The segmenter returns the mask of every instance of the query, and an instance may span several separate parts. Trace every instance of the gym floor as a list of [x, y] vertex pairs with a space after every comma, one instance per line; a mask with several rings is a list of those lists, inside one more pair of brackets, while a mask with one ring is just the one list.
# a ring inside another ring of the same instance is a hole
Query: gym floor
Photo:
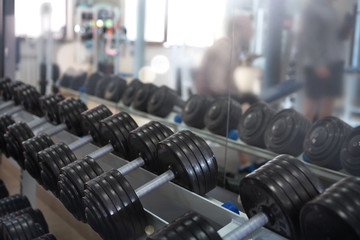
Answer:
[[[49, 231], [56, 236], [57, 240], [64, 240], [75, 239], [79, 240], [92, 239], [96, 240], [101, 238], [92, 230], [90, 226], [79, 221], [74, 218], [56, 198], [47, 192], [41, 187], [37, 184], [36, 191], [36, 206], [32, 206], [33, 208], [37, 208], [41, 210], [49, 226]], [[2, 155], [1, 159], [0, 170], [0, 178], [3, 180], [11, 195], [16, 194], [20, 192], [20, 170], [14, 165], [4, 157]]]

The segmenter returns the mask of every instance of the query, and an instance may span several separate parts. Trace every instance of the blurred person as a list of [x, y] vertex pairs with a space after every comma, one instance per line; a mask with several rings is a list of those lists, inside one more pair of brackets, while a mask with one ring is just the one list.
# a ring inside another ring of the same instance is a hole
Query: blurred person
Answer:
[[336, 0], [309, 0], [302, 13], [302, 25], [300, 31], [299, 49], [300, 59], [300, 63], [303, 68], [303, 73], [305, 88], [305, 93], [306, 97], [303, 112], [311, 121], [318, 119], [332, 115], [333, 108], [335, 99], [341, 96], [342, 92], [342, 84], [344, 61], [344, 41], [350, 37], [352, 29], [352, 21], [347, 17], [345, 22], [341, 19], [334, 5]]
[[248, 50], [253, 33], [253, 30], [251, 17], [243, 14], [236, 14], [230, 20], [227, 29], [227, 36], [218, 40], [209, 48], [206, 51], [199, 69], [196, 75], [195, 84], [197, 92], [200, 93], [215, 96], [227, 95], [229, 88], [231, 93], [239, 94], [233, 80], [233, 75], [234, 71], [241, 63], [242, 58]]
[[[195, 78], [195, 86], [198, 93], [209, 95], [215, 97], [227, 96], [230, 92], [232, 98], [240, 103], [242, 107], [242, 112], [245, 112], [253, 103], [258, 102], [257, 96], [251, 93], [240, 93], [234, 82], [234, 73], [237, 68], [242, 65], [249, 65], [257, 57], [249, 53], [250, 42], [253, 34], [252, 20], [250, 16], [243, 14], [236, 14], [230, 20], [227, 29], [227, 36], [224, 37], [216, 41], [205, 53], [201, 64]], [[238, 152], [240, 166], [246, 166], [250, 164], [248, 153]]]

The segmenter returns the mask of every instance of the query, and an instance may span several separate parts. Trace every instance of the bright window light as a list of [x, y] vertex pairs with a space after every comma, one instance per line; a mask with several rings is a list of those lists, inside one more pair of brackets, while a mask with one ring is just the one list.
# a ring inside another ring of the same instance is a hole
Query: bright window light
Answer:
[[15, 32], [16, 36], [37, 37], [41, 35], [41, 28], [42, 24], [41, 13], [41, 8], [42, 4], [46, 3], [50, 3], [52, 8], [51, 23], [51, 30], [54, 32], [58, 32], [65, 26], [66, 22], [66, 1], [52, 0], [15, 0]]

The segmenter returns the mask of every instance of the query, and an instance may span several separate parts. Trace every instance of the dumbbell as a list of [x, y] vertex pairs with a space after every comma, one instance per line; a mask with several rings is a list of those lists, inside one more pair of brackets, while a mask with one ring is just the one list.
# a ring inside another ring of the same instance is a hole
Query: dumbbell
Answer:
[[132, 103], [133, 108], [140, 111], [147, 112], [147, 105], [152, 95], [158, 88], [158, 87], [152, 84], [143, 84], [136, 92], [134, 99]]
[[280, 155], [259, 168], [242, 179], [239, 186], [240, 194], [242, 205], [249, 219], [246, 223], [242, 224], [239, 228], [225, 236], [224, 239], [242, 239], [248, 236], [260, 228], [264, 226], [277, 233], [289, 239], [301, 239], [301, 235], [299, 225], [299, 217], [301, 208], [308, 202], [313, 199], [321, 193], [323, 189], [316, 176], [306, 167], [304, 163], [288, 155]]
[[265, 103], [259, 102], [258, 103], [252, 104], [245, 112], [241, 117], [238, 127], [239, 138], [246, 143], [250, 145], [262, 148], [266, 147], [264, 139], [264, 134], [271, 119], [275, 114], [277, 112]]
[[[21, 209], [17, 211], [13, 212], [1, 217], [0, 220], [0, 226], [4, 223], [16, 217], [26, 214], [30, 215], [30, 216], [34, 221], [35, 222], [41, 225], [44, 229], [48, 230], [48, 227], [45, 219], [41, 211], [37, 209], [36, 210], [32, 209], [34, 208], [29, 207], [22, 209]], [[0, 236], [3, 236], [3, 233], [0, 233]]]
[[[66, 208], [79, 220], [86, 222], [85, 214], [82, 199], [84, 187], [86, 182], [102, 174], [103, 172], [102, 168], [95, 162], [94, 158], [87, 156], [68, 165], [62, 169], [58, 179], [58, 187], [60, 191], [59, 198]], [[168, 137], [173, 133], [170, 129], [158, 122], [152, 121], [130, 132], [127, 137], [127, 143], [132, 161], [123, 166], [118, 169], [119, 172], [124, 175], [140, 167], [145, 166], [152, 171], [155, 172], [157, 167], [156, 144]]]
[[[45, 117], [38, 120], [36, 120], [28, 124], [24, 122], [20, 122], [14, 123], [8, 127], [4, 137], [6, 145], [6, 150], [7, 154], [15, 159], [23, 169], [25, 168], [24, 159], [24, 150], [22, 142], [33, 137], [34, 137], [33, 129], [35, 129], [48, 121], [46, 117]], [[81, 112], [86, 110], [87, 108], [85, 104], [82, 101], [69, 98], [59, 103], [59, 113], [61, 114], [64, 123], [60, 124], [53, 128], [49, 129], [44, 133], [50, 136], [54, 135], [66, 129], [67, 129], [71, 132], [82, 134]], [[110, 115], [112, 113], [108, 110]], [[107, 108], [104, 105], [103, 108]], [[0, 120], [4, 118], [0, 118]]]
[[342, 146], [347, 136], [353, 128], [347, 124], [343, 121], [336, 117], [325, 117], [315, 122], [308, 131], [305, 138], [304, 143], [304, 154], [307, 160], [312, 163], [319, 166], [328, 168], [338, 170], [342, 168], [340, 160], [340, 154]]
[[127, 87], [121, 99], [124, 105], [129, 106], [131, 105], [135, 97], [136, 93], [143, 85], [143, 84], [140, 80], [136, 79], [133, 79], [127, 86]]
[[17, 240], [31, 240], [42, 235], [46, 233], [48, 233], [48, 227], [46, 221], [43, 223], [36, 222], [36, 219], [33, 219], [31, 215], [27, 213], [20, 215], [12, 218], [1, 224], [2, 226], [2, 230], [4, 238], [4, 240], [6, 239]]
[[198, 239], [205, 240], [220, 240], [222, 239], [219, 235], [214, 227], [203, 217], [197, 213], [191, 211], [180, 217], [176, 219], [172, 222], [163, 228], [158, 231], [147, 237], [147, 240], [178, 240], [183, 239], [194, 240]]
[[348, 172], [353, 175], [358, 176], [360, 176], [360, 127], [357, 127], [352, 130], [348, 135], [345, 140], [342, 146], [340, 157], [342, 167]]
[[15, 212], [19, 210], [31, 207], [30, 203], [26, 196], [23, 196], [19, 194], [16, 194], [11, 196], [0, 199], [0, 217], [2, 217], [10, 213]]
[[181, 113], [181, 116], [184, 122], [189, 126], [197, 128], [202, 129], [205, 127], [204, 117], [214, 100], [214, 99], [208, 96], [204, 95], [197, 94], [189, 97], [189, 98], [185, 103], [185, 105]]
[[89, 225], [105, 239], [114, 239], [120, 236], [124, 239], [134, 239], [139, 236], [144, 234], [144, 229], [147, 224], [145, 212], [139, 199], [150, 192], [168, 182], [173, 181], [183, 187], [198, 194], [203, 195], [209, 191], [216, 187], [217, 173], [217, 165], [215, 157], [210, 148], [203, 139], [187, 130], [183, 130], [174, 134], [157, 144], [158, 166], [165, 172], [149, 182], [135, 190], [131, 186], [124, 176], [116, 169], [107, 172], [87, 182], [85, 187], [83, 200], [85, 207], [85, 213]]
[[300, 224], [304, 239], [314, 240], [317, 239], [360, 239], [360, 178], [356, 177], [346, 177], [333, 185], [303, 207], [300, 216]]
[[109, 82], [108, 82], [104, 92], [104, 97], [105, 99], [116, 103], [120, 100], [124, 93], [126, 89], [127, 85], [127, 83], [125, 79], [118, 77], [120, 76], [113, 75], [112, 77], [111, 75]]
[[241, 105], [233, 99], [221, 98], [214, 101], [211, 106], [208, 110], [205, 116], [205, 124], [208, 130], [213, 133], [223, 136], [227, 136], [227, 130], [236, 129], [238, 125], [242, 112]]
[[7, 102], [0, 105], [0, 111], [6, 108], [12, 107], [16, 105], [23, 105], [17, 107], [10, 110], [11, 114], [16, 113], [22, 110], [25, 110], [40, 117], [44, 115], [40, 105], [39, 99], [41, 95], [33, 86], [27, 85], [20, 82], [12, 82], [7, 90], [3, 90], [3, 98], [5, 101], [11, 99], [13, 100]]
[[297, 156], [301, 154], [303, 150], [303, 144], [305, 137], [306, 133], [310, 127], [311, 123], [308, 119], [298, 112], [293, 109], [284, 109], [273, 116], [267, 126], [264, 136], [264, 141], [267, 148], [272, 151], [276, 153], [283, 154], [289, 154], [293, 156]]
[[9, 195], [8, 189], [6, 187], [3, 181], [3, 180], [0, 179], [0, 199], [6, 197], [10, 196]]
[[[87, 110], [78, 115], [78, 117], [68, 117], [64, 116], [68, 124], [66, 126], [77, 126], [81, 124], [83, 127], [89, 134], [81, 139], [81, 140], [75, 141], [71, 148], [72, 151], [92, 141], [99, 144], [99, 145], [103, 145], [105, 142], [101, 136], [99, 128], [99, 124], [100, 120], [104, 119], [112, 114], [110, 110], [106, 106], [101, 104], [89, 110]], [[59, 126], [56, 127], [47, 131], [47, 133], [42, 133], [35, 137], [26, 140], [22, 142], [22, 147], [25, 165], [26, 169], [32, 177], [36, 179], [40, 185], [42, 185], [41, 170], [39, 161], [37, 153], [55, 144], [49, 137], [61, 131], [63, 127]], [[68, 102], [75, 102], [78, 100], [71, 99], [73, 100], [68, 100]], [[76, 144], [80, 141], [83, 145]]]
[[150, 99], [147, 104], [147, 112], [156, 116], [162, 117], [166, 117], [168, 115], [173, 111], [177, 113], [180, 113], [185, 104], [183, 100], [179, 97], [175, 91], [166, 86], [162, 86], [155, 91], [150, 98]]
[[[56, 116], [60, 116], [60, 114], [57, 105], [63, 98], [61, 95], [52, 95], [54, 94], [50, 95], [44, 96], [40, 98], [41, 105], [43, 106], [43, 110], [45, 111], [48, 118], [44, 117], [31, 123], [34, 127], [40, 126], [42, 124], [48, 121], [49, 120], [57, 124], [59, 123], [59, 121]], [[9, 155], [6, 151], [6, 143], [4, 137], [5, 132], [7, 131], [7, 127], [16, 122], [10, 116], [10, 115], [20, 111], [23, 108], [20, 106], [16, 107], [9, 111], [7, 113], [0, 117], [0, 146], [1, 150], [5, 153], [5, 155], [9, 157]], [[27, 102], [28, 98], [24, 100]], [[34, 125], [32, 124], [37, 123]]]
[[35, 240], [56, 240], [56, 237], [52, 234], [48, 233], [46, 234], [45, 234], [34, 239]]
[[[89, 143], [89, 139], [84, 138], [76, 141], [68, 145], [61, 143], [55, 144], [43, 150], [38, 153], [38, 161], [41, 171], [41, 177], [44, 188], [53, 192], [57, 197], [59, 193], [57, 185], [57, 181], [62, 167], [66, 166], [77, 159], [72, 149], [76, 149]], [[113, 151], [118, 155], [127, 159], [129, 156], [129, 150], [127, 144], [127, 137], [128, 133], [137, 127], [136, 122], [132, 119], [130, 115], [125, 112], [120, 112], [104, 119], [100, 123], [100, 133], [103, 139], [109, 143], [90, 154], [88, 156], [94, 159], [97, 159]]]

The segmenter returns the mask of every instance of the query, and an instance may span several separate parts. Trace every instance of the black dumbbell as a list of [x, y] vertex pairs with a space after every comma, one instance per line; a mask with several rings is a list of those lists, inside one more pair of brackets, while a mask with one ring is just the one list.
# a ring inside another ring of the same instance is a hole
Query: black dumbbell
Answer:
[[[78, 160], [68, 165], [61, 170], [61, 173], [58, 179], [58, 185], [60, 192], [59, 198], [65, 206], [76, 218], [85, 222], [86, 221], [82, 199], [83, 191], [85, 183], [90, 180], [103, 173], [102, 169], [91, 156], [91, 155], [84, 158], [85, 159]], [[129, 133], [127, 138], [128, 140], [127, 144], [129, 148], [132, 161], [118, 169], [119, 172], [124, 175], [140, 167], [145, 166], [152, 171], [156, 173], [157, 167], [156, 144], [168, 137], [173, 133], [170, 129], [158, 122], [153, 121], [149, 123], [137, 128]]]
[[297, 156], [301, 154], [303, 150], [303, 144], [305, 137], [306, 133], [310, 127], [311, 123], [308, 119], [298, 112], [293, 109], [284, 109], [273, 116], [267, 126], [264, 136], [264, 141], [267, 148], [272, 151], [276, 153], [283, 154], [289, 154], [293, 156]]
[[179, 97], [175, 91], [166, 86], [162, 86], [155, 91], [150, 98], [147, 104], [147, 112], [156, 116], [162, 117], [166, 117], [168, 115], [173, 111], [177, 113], [180, 113], [185, 104], [183, 100]]
[[185, 239], [194, 240], [198, 239], [207, 240], [220, 240], [222, 239], [219, 235], [216, 230], [205, 218], [198, 214], [192, 211], [191, 211], [180, 217], [176, 219], [172, 222], [166, 226], [155, 233], [147, 237], [147, 240], [174, 240]]
[[315, 122], [308, 131], [305, 138], [304, 143], [304, 154], [309, 162], [324, 167], [333, 169], [338, 170], [342, 168], [340, 160], [340, 156], [341, 148], [345, 140], [345, 139], [352, 129], [352, 127], [336, 117], [325, 117]]
[[8, 189], [6, 187], [3, 181], [3, 180], [0, 179], [0, 199], [6, 197], [10, 196], [9, 195]]
[[[4, 109], [12, 107], [16, 105], [21, 105], [10, 110], [8, 114], [13, 114], [18, 112], [22, 110], [25, 110], [29, 112], [38, 116], [43, 116], [43, 112], [40, 106], [40, 101], [39, 99], [41, 95], [33, 86], [27, 85], [20, 82], [12, 82], [10, 86], [9, 86], [7, 90], [3, 90], [3, 98], [5, 101], [11, 98], [12, 100], [7, 102], [0, 105], [0, 110], [4, 110]], [[9, 94], [7, 97], [5, 93]]]
[[48, 233], [46, 234], [45, 234], [33, 239], [34, 240], [56, 240], [56, 237], [52, 234]]
[[259, 103], [252, 104], [245, 112], [241, 117], [238, 129], [239, 138], [246, 143], [250, 145], [255, 146], [262, 148], [266, 147], [264, 139], [264, 135], [267, 128], [268, 124], [273, 116], [275, 115], [276, 111], [269, 106], [265, 103], [257, 102]]
[[323, 189], [315, 175], [299, 160], [287, 155], [280, 155], [259, 168], [242, 179], [240, 183], [240, 194], [242, 205], [246, 213], [250, 220], [243, 224], [239, 228], [225, 236], [224, 239], [243, 239], [251, 234], [255, 231], [264, 226], [277, 233], [289, 239], [301, 239], [301, 235], [299, 225], [299, 216], [301, 208], [308, 202], [321, 193]]
[[55, 124], [60, 124], [61, 122], [61, 118], [59, 110], [59, 108], [53, 106], [57, 106], [57, 104], [65, 99], [63, 95], [59, 94], [51, 94], [44, 96], [40, 97], [40, 100], [41, 106], [49, 121]]
[[[2, 116], [0, 118], [0, 149], [4, 152], [7, 157], [9, 157], [9, 155], [6, 150], [6, 143], [4, 138], [4, 134], [6, 133], [8, 125], [9, 126], [15, 123], [15, 122], [10, 115], [20, 111], [23, 107], [15, 107]], [[57, 105], [57, 103], [61, 101], [64, 98], [60, 95], [47, 95], [49, 96], [44, 96], [40, 98], [40, 101], [44, 107], [44, 109], [48, 117], [50, 116], [54, 116], [59, 115], [59, 111]], [[34, 128], [41, 125], [49, 120], [53, 122], [58, 123], [58, 120], [55, 120], [53, 117], [49, 118], [44, 117], [34, 121], [33, 122], [29, 124]]]
[[[59, 127], [55, 127], [55, 128], [48, 130], [47, 133], [42, 133], [35, 137], [26, 140], [22, 142], [22, 147], [25, 165], [26, 170], [28, 171], [30, 175], [36, 179], [40, 185], [42, 185], [41, 172], [38, 156], [38, 152], [39, 152], [55, 144], [49, 137], [60, 131]], [[69, 123], [65, 126], [71, 125], [72, 126], [81, 124], [79, 123], [70, 123], [70, 121], [81, 121], [82, 128], [86, 131], [89, 135], [82, 138], [81, 140], [84, 145], [92, 141], [93, 142], [101, 145], [105, 144], [105, 140], [101, 136], [99, 128], [99, 124], [100, 120], [104, 119], [112, 114], [110, 110], [106, 106], [101, 104], [89, 110], [83, 111], [79, 117], [65, 117]], [[75, 144], [70, 147], [72, 151], [76, 150], [78, 148], [82, 145]], [[75, 141], [75, 143], [79, 141]]]
[[[41, 170], [41, 177], [44, 188], [53, 192], [57, 197], [59, 193], [57, 185], [57, 181], [62, 167], [66, 166], [77, 159], [72, 150], [84, 145], [90, 142], [87, 138], [83, 138], [68, 145], [64, 143], [59, 143], [51, 146], [43, 150], [38, 153], [38, 160]], [[124, 112], [121, 112], [104, 119], [100, 122], [101, 126], [101, 134], [103, 138], [109, 142], [108, 144], [88, 155], [90, 158], [97, 159], [109, 153], [113, 152], [122, 157], [128, 159], [129, 155], [129, 151], [127, 143], [127, 139], [128, 133], [136, 128], [137, 126], [136, 122], [132, 119], [130, 115]]]
[[118, 102], [122, 97], [126, 89], [127, 83], [125, 79], [118, 77], [120, 76], [112, 75], [105, 89], [104, 96], [105, 99], [114, 102]]
[[143, 86], [143, 84], [140, 80], [136, 79], [133, 79], [127, 86], [127, 87], [122, 97], [122, 101], [124, 105], [129, 106], [130, 106], [135, 98], [136, 93], [141, 86]]
[[158, 87], [152, 84], [143, 84], [136, 92], [134, 99], [132, 103], [133, 108], [140, 111], [147, 112], [147, 105], [152, 95], [158, 88]]
[[360, 176], [360, 127], [357, 127], [352, 130], [348, 135], [345, 140], [343, 145], [342, 146], [341, 155], [340, 153], [341, 164], [344, 169], [351, 174], [356, 176]]
[[90, 75], [89, 75], [85, 82], [84, 86], [85, 90], [85, 94], [86, 93], [90, 95], [95, 95], [96, 87], [98, 81], [104, 77], [104, 74], [101, 72], [96, 72]]
[[31, 240], [42, 235], [46, 233], [48, 233], [48, 227], [46, 222], [43, 224], [36, 222], [36, 219], [33, 219], [31, 215], [27, 213], [24, 213], [24, 214], [17, 216], [14, 217], [1, 224], [2, 226], [2, 230], [4, 238], [4, 239], [19, 240]]
[[184, 122], [189, 126], [201, 129], [205, 127], [205, 124], [204, 117], [214, 100], [213, 98], [205, 95], [196, 94], [189, 97], [189, 98], [185, 103], [185, 105], [183, 109], [182, 108], [181, 116]]
[[86, 218], [90, 226], [105, 239], [113, 239], [121, 235], [123, 239], [134, 239], [139, 236], [144, 234], [144, 229], [147, 224], [145, 212], [139, 199], [146, 194], [168, 182], [173, 181], [187, 189], [201, 195], [205, 194], [216, 186], [217, 174], [217, 165], [215, 157], [210, 148], [203, 139], [187, 130], [183, 130], [172, 135], [159, 143], [157, 147], [158, 153], [158, 161], [159, 165], [165, 172], [149, 182], [135, 190], [131, 186], [124, 176], [116, 169], [107, 172], [87, 182], [85, 187], [83, 201], [84, 201]]
[[[8, 126], [6, 133], [4, 135], [6, 146], [6, 151], [8, 155], [14, 158], [23, 169], [25, 168], [24, 157], [25, 159], [24, 153], [23, 155], [24, 149], [22, 143], [27, 140], [34, 137], [33, 129], [38, 127], [47, 122], [47, 118], [44, 118], [34, 121], [28, 124], [24, 122], [18, 122]], [[81, 117], [81, 112], [86, 110], [87, 108], [85, 104], [82, 101], [69, 98], [59, 103], [59, 114], [60, 112], [64, 123], [60, 124], [53, 128], [49, 129], [45, 132], [48, 136], [52, 136], [66, 129], [70, 131], [77, 133], [82, 135], [83, 131], [78, 129], [85, 129], [82, 124]], [[104, 116], [105, 117], [112, 113], [108, 110], [109, 114]], [[104, 105], [101, 109], [105, 108], [107, 109]]]
[[356, 177], [347, 177], [334, 184], [313, 200], [309, 202], [302, 208], [300, 216], [300, 224], [304, 239], [314, 240], [317, 239], [360, 239], [360, 178]]
[[29, 207], [31, 207], [30, 203], [27, 198], [26, 196], [23, 196], [19, 194], [16, 194], [11, 196], [0, 199], [0, 217], [4, 216], [10, 213], [15, 212], [22, 209]]
[[208, 110], [205, 116], [205, 124], [208, 130], [213, 133], [223, 136], [227, 136], [227, 130], [236, 129], [238, 125], [242, 112], [241, 106], [239, 103], [232, 99], [225, 98], [221, 98], [214, 101], [211, 106]]

